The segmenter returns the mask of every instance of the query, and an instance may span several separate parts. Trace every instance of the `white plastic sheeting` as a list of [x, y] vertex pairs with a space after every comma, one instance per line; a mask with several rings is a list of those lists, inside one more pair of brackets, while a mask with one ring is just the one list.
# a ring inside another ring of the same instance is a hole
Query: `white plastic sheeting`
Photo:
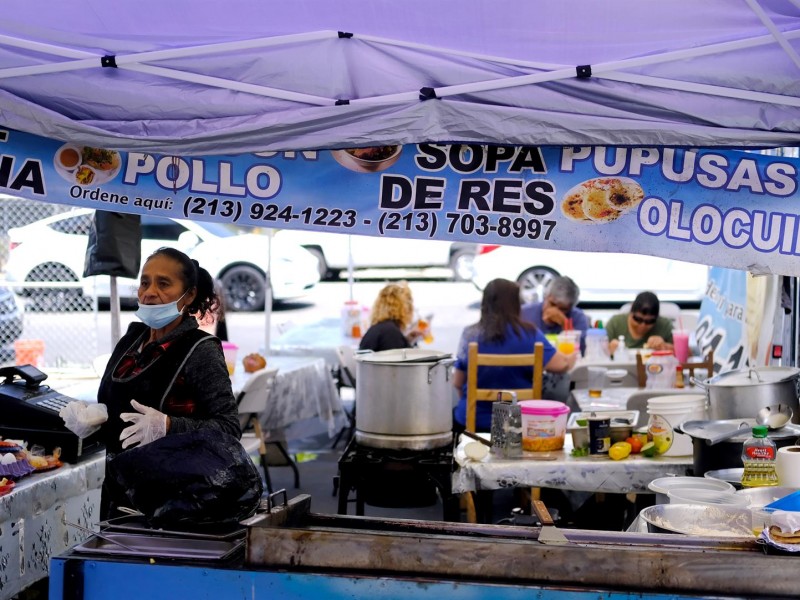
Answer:
[[[800, 7], [795, 0], [673, 0], [667, 2], [558, 0], [370, 0], [295, 0], [291, 2], [180, 0], [146, 0], [122, 3], [93, 0], [7, 0], [0, 23], [0, 125], [59, 139], [111, 148], [180, 154], [226, 153], [443, 141], [519, 144], [775, 147], [796, 144], [800, 136]], [[110, 56], [115, 67], [101, 67], [101, 57]]]

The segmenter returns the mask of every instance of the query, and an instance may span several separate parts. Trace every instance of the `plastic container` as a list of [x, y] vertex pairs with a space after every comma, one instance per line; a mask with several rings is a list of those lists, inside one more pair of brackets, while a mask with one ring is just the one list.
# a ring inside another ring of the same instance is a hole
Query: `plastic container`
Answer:
[[675, 371], [679, 363], [671, 351], [654, 351], [647, 360], [645, 364], [646, 378], [646, 389], [660, 389], [673, 388], [675, 385]]
[[354, 300], [350, 300], [345, 302], [341, 310], [342, 331], [344, 336], [357, 339], [363, 336], [362, 325], [362, 308], [358, 302]]
[[601, 328], [591, 328], [586, 331], [584, 356], [586, 360], [602, 361], [607, 360], [609, 356], [608, 341], [606, 331]]
[[668, 490], [668, 494], [670, 504], [695, 504], [709, 506], [719, 506], [745, 508], [749, 507], [747, 499], [741, 496], [737, 496], [733, 491], [724, 491], [694, 488], [686, 488], [676, 487]]
[[767, 436], [769, 428], [765, 425], [757, 425], [752, 428], [752, 437], [743, 443], [742, 458], [744, 469], [741, 483], [744, 488], [767, 486], [777, 486], [779, 482], [776, 470], [777, 449], [775, 443]]
[[721, 480], [696, 477], [682, 476], [677, 477], [663, 477], [653, 480], [647, 487], [656, 494], [655, 500], [657, 504], [663, 504], [671, 502], [668, 495], [670, 490], [686, 489], [697, 490], [702, 490], [719, 494], [729, 493], [734, 495], [735, 491], [734, 485]]
[[[704, 420], [708, 418], [708, 404], [707, 397], [703, 394], [675, 394], [677, 395], [661, 396], [652, 398], [647, 401], [647, 412], [649, 416], [658, 415], [667, 420], [673, 429], [680, 424], [688, 420]], [[692, 438], [685, 434], [674, 432], [672, 445], [663, 455], [668, 456], [688, 456], [693, 455], [693, 449]]]
[[229, 375], [233, 375], [235, 369], [238, 351], [238, 346], [234, 343], [226, 341], [221, 342], [226, 365]]
[[523, 436], [522, 444], [525, 451], [551, 451], [563, 449], [569, 410], [568, 406], [561, 402], [546, 400], [529, 400], [518, 402], [521, 407]]

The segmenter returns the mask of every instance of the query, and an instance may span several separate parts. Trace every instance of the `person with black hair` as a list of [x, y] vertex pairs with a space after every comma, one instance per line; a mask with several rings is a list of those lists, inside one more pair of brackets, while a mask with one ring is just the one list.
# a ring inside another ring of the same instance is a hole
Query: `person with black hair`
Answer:
[[[100, 427], [107, 451], [107, 460], [131, 447], [140, 447], [168, 435], [208, 428], [216, 429], [239, 439], [241, 434], [237, 407], [219, 339], [199, 329], [195, 314], [201, 319], [218, 308], [220, 304], [211, 275], [195, 261], [176, 249], [165, 247], [153, 252], [143, 266], [138, 290], [139, 307], [135, 314], [142, 322], [133, 322], [117, 344], [109, 360], [98, 391], [98, 402], [107, 406], [108, 420]], [[106, 476], [101, 499], [101, 518], [108, 518], [113, 507], [125, 504], [125, 494], [112, 479]]]
[[[454, 429], [459, 432], [466, 424], [466, 374], [468, 366], [468, 346], [470, 342], [478, 342], [479, 353], [496, 354], [529, 354], [533, 352], [535, 343], [541, 342], [545, 348], [543, 362], [546, 373], [565, 373], [574, 367], [578, 353], [567, 355], [557, 351], [536, 326], [520, 318], [520, 287], [514, 282], [503, 279], [494, 279], [484, 289], [481, 305], [480, 320], [463, 331], [459, 345], [453, 376], [453, 384], [460, 394], [459, 402], [454, 410]], [[478, 367], [478, 388], [511, 389], [527, 388], [531, 385], [533, 373], [530, 367]], [[476, 427], [478, 431], [490, 431], [492, 407], [490, 402], [479, 402], [476, 409]], [[553, 395], [549, 394], [545, 382], [544, 397], [554, 399]]]
[[606, 323], [606, 331], [609, 341], [609, 350], [613, 355], [619, 343], [619, 337], [623, 336], [627, 348], [645, 348], [655, 350], [673, 350], [672, 323], [669, 319], [659, 316], [660, 304], [656, 295], [648, 290], [637, 295], [628, 314], [619, 314], [612, 317]]

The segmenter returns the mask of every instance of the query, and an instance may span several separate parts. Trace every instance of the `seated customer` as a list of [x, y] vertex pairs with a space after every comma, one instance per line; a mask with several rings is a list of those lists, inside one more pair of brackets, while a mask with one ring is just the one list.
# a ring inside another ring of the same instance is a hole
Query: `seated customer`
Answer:
[[521, 318], [536, 325], [545, 334], [558, 334], [563, 330], [568, 319], [571, 320], [572, 329], [581, 331], [580, 344], [582, 353], [585, 349], [586, 330], [590, 328], [589, 320], [583, 311], [576, 307], [579, 297], [579, 289], [573, 280], [568, 277], [561, 276], [555, 278], [551, 283], [542, 302], [535, 302], [523, 305], [521, 309]]
[[619, 336], [624, 336], [626, 348], [646, 348], [656, 350], [673, 350], [672, 324], [669, 319], [659, 316], [659, 300], [655, 294], [649, 291], [640, 293], [634, 301], [628, 314], [619, 314], [611, 317], [606, 324], [606, 330], [609, 341], [609, 349], [612, 354], [617, 349]]
[[[470, 342], [478, 342], [480, 353], [499, 354], [532, 354], [536, 341], [544, 344], [544, 366], [546, 371], [563, 373], [574, 367], [578, 354], [564, 355], [556, 350], [533, 324], [520, 319], [519, 285], [504, 279], [495, 279], [486, 286], [481, 305], [481, 314], [479, 322], [464, 329], [461, 338], [452, 382], [461, 395], [454, 412], [455, 427], [464, 427], [466, 422], [466, 373], [468, 365], [468, 346]], [[478, 388], [516, 389], [531, 387], [533, 374], [530, 367], [480, 367], [478, 371]], [[476, 427], [478, 431], [490, 431], [492, 407], [490, 402], [479, 402], [476, 411]], [[545, 392], [544, 397], [551, 398]]]
[[371, 317], [371, 325], [360, 342], [359, 349], [378, 351], [412, 347], [421, 336], [421, 332], [416, 328], [409, 329], [413, 319], [413, 300], [410, 289], [406, 284], [397, 284], [393, 283], [385, 286], [379, 293], [372, 308]]

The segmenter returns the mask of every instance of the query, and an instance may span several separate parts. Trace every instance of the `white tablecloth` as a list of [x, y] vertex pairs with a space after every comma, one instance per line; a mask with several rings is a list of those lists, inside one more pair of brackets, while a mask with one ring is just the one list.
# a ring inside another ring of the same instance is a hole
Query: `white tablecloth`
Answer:
[[[279, 439], [298, 439], [326, 431], [330, 437], [334, 436], [345, 423], [344, 411], [329, 368], [325, 360], [321, 358], [309, 357], [275, 356], [271, 355], [267, 357], [269, 367], [278, 369], [275, 381], [270, 393], [267, 408], [260, 416], [262, 428], [271, 437]], [[250, 374], [244, 372], [240, 360], [232, 379], [234, 394], [238, 395]]]
[[26, 476], [17, 481], [15, 489], [8, 495], [0, 497], [0, 600], [6, 600], [49, 574], [50, 557], [61, 553], [70, 547], [86, 539], [87, 535], [63, 523], [63, 519], [91, 528], [99, 521], [100, 491], [104, 477], [105, 454], [101, 452], [88, 457], [76, 465], [65, 465], [54, 471]]
[[333, 368], [339, 365], [337, 347], [345, 345], [358, 349], [360, 339], [345, 336], [342, 330], [342, 321], [338, 318], [327, 318], [313, 323], [298, 325], [290, 329], [271, 342], [270, 355], [283, 356], [319, 357], [324, 359], [329, 367]]
[[654, 479], [669, 475], [685, 475], [688, 467], [692, 467], [692, 457], [661, 457], [649, 458], [633, 455], [619, 462], [606, 458], [582, 457], [578, 458], [570, 456], [571, 438], [567, 437], [564, 450], [550, 453], [557, 458], [551, 461], [532, 460], [542, 453], [525, 453], [521, 459], [500, 459], [490, 454], [482, 461], [476, 462], [466, 457], [462, 447], [470, 440], [463, 435], [454, 455], [457, 466], [452, 479], [454, 493], [515, 487], [542, 487], [574, 491], [620, 493], [650, 493], [646, 486]]

